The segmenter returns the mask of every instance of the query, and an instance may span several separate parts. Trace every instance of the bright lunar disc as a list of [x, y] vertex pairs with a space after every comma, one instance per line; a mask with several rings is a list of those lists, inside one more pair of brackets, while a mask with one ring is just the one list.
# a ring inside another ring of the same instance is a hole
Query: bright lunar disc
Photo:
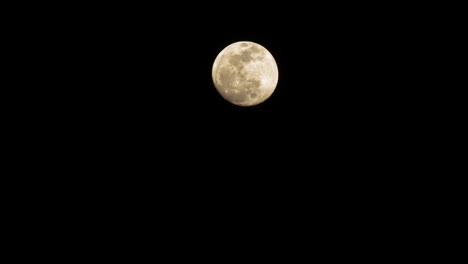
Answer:
[[221, 51], [214, 62], [212, 70], [212, 76], [214, 84], [217, 90], [223, 98], [232, 103], [241, 106], [251, 106], [259, 104], [268, 99], [274, 91], [277, 85], [278, 79], [278, 70], [277, 65], [273, 57], [269, 51], [261, 45], [251, 42], [242, 41], [231, 44]]

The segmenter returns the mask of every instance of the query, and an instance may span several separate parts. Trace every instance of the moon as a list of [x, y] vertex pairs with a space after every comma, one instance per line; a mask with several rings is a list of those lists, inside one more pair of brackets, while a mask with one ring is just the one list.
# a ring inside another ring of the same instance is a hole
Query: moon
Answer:
[[268, 99], [275, 90], [278, 82], [278, 68], [275, 60], [270, 52], [265, 48], [257, 43], [246, 41], [241, 41], [232, 44], [223, 49], [218, 55], [215, 60], [212, 69], [212, 76], [215, 87], [222, 97], [233, 104], [241, 106], [253, 106], [261, 103]]

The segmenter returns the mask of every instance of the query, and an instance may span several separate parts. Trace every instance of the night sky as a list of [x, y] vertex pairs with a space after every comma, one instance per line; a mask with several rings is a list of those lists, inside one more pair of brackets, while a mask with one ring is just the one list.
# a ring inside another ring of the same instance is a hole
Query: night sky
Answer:
[[[106, 219], [103, 226], [111, 226], [114, 220], [135, 218], [142, 234], [151, 226], [164, 229], [168, 226], [176, 226], [175, 230], [194, 233], [194, 238], [206, 235], [205, 230], [228, 230], [226, 235], [246, 240], [250, 234], [246, 230], [257, 230], [259, 236], [276, 241], [272, 231], [280, 227], [297, 235], [312, 226], [325, 238], [333, 239], [330, 233], [350, 232], [352, 238], [361, 236], [364, 228], [373, 233], [372, 225], [379, 229], [379, 219], [391, 219], [387, 211], [393, 208], [403, 209], [404, 198], [418, 182], [404, 175], [418, 172], [405, 169], [414, 162], [420, 134], [416, 129], [423, 111], [416, 102], [423, 99], [416, 75], [419, 45], [414, 40], [420, 31], [416, 23], [407, 23], [412, 16], [387, 6], [358, 6], [354, 4], [313, 4], [295, 5], [273, 4], [256, 6], [252, 3], [205, 6], [195, 2], [165, 6], [117, 4], [68, 9], [50, 21], [49, 26], [38, 26], [37, 52], [41, 57], [38, 64], [50, 78], [36, 92], [45, 100], [37, 100], [39, 111], [30, 113], [39, 123], [31, 129], [37, 131], [43, 148], [36, 148], [40, 157], [46, 156], [61, 177], [49, 184], [66, 195], [70, 194], [88, 215], [90, 210]], [[211, 71], [214, 60], [221, 50], [236, 41], [253, 41], [267, 48], [275, 59], [279, 69], [277, 89], [267, 101], [254, 107], [238, 107], [223, 99], [213, 86]], [[393, 225], [385, 225], [386, 233], [399, 228]], [[53, 159], [45, 155], [46, 151], [53, 152]], [[67, 201], [63, 208], [73, 208]], [[162, 227], [154, 224], [159, 221], [164, 221]]]

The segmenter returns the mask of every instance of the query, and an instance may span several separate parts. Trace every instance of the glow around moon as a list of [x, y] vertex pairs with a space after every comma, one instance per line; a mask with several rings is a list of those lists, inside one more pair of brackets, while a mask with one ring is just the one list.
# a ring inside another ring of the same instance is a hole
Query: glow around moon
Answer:
[[268, 99], [274, 91], [277, 85], [278, 79], [278, 67], [272, 55], [267, 49], [260, 45], [252, 42], [243, 41], [231, 44], [221, 51], [214, 62], [212, 70], [212, 76], [214, 84], [217, 90], [223, 98], [232, 103], [241, 106], [251, 106], [259, 104]]

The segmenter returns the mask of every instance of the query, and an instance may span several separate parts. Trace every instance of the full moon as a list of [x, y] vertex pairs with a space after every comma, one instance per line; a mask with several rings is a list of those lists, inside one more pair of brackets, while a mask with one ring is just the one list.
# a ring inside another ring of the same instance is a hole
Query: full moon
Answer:
[[260, 45], [252, 42], [244, 41], [240, 41], [232, 44], [223, 49], [215, 59], [212, 70], [212, 76], [215, 87], [222, 97], [233, 104], [241, 106], [252, 106], [262, 103], [270, 97], [276, 88], [278, 80], [278, 67], [272, 55], [267, 49]]

